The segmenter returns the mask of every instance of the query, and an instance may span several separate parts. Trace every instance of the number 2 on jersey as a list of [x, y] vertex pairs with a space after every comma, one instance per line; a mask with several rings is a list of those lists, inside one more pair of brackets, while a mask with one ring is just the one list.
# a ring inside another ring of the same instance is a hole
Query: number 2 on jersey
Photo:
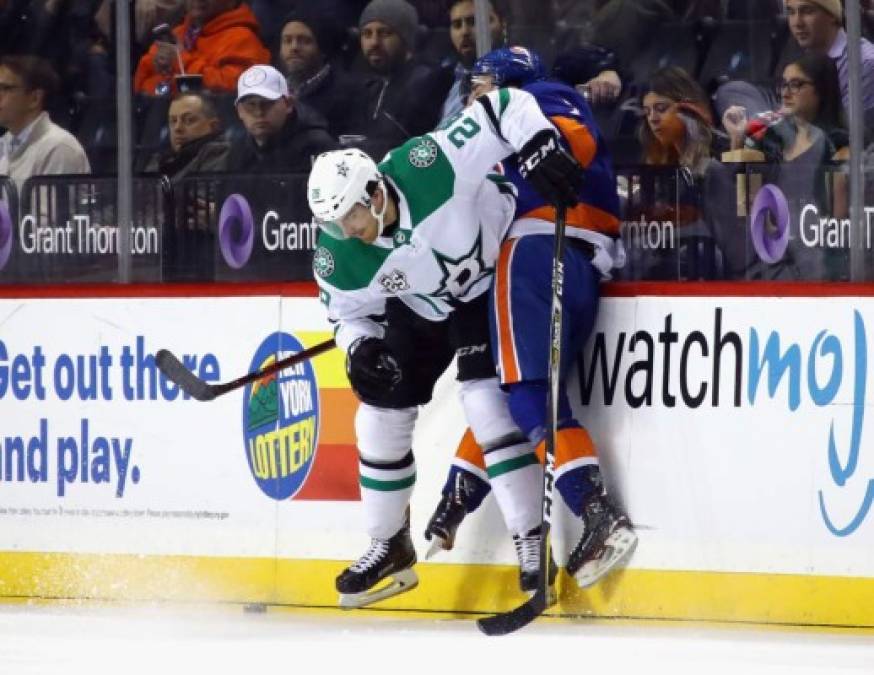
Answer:
[[460, 123], [449, 131], [447, 136], [450, 141], [455, 147], [460, 149], [464, 145], [466, 141], [474, 137], [481, 129], [479, 125], [473, 118], [465, 117]]

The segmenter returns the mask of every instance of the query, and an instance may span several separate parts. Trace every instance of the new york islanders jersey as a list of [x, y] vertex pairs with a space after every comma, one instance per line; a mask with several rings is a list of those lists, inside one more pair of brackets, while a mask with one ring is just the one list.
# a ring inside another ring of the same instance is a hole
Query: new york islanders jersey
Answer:
[[[615, 175], [607, 148], [588, 103], [574, 88], [556, 81], [537, 81], [524, 86], [523, 90], [532, 94], [543, 112], [560, 132], [563, 145], [583, 167], [583, 179], [577, 194], [579, 204], [566, 212], [566, 235], [585, 239], [596, 245], [598, 251], [593, 262], [603, 275], [608, 276], [610, 268], [622, 266], [625, 257], [619, 236], [619, 207]], [[530, 234], [549, 234], [554, 231], [555, 209], [520, 176], [515, 156], [504, 163], [507, 178], [516, 186], [518, 193], [515, 221], [509, 234], [514, 237]]]
[[524, 91], [503, 89], [489, 94], [430, 134], [412, 139], [389, 153], [378, 167], [385, 180], [396, 191], [399, 221], [371, 245], [356, 239], [339, 240], [321, 232], [313, 263], [322, 301], [327, 305], [329, 320], [335, 324], [337, 344], [345, 349], [360, 336], [382, 336], [382, 329], [376, 317], [382, 314], [387, 297], [398, 297], [420, 316], [433, 321], [444, 320], [457, 302], [466, 302], [488, 291], [499, 248], [514, 215], [513, 187], [499, 177], [486, 178], [493, 166], [518, 150], [538, 132], [553, 128], [531, 95]]

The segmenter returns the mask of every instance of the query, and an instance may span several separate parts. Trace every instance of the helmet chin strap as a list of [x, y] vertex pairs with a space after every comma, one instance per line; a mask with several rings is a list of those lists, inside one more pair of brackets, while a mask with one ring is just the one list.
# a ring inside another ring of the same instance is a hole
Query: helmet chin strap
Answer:
[[382, 191], [383, 197], [383, 205], [380, 211], [376, 212], [374, 209], [373, 199], [371, 197], [370, 206], [370, 213], [376, 218], [378, 225], [378, 232], [377, 236], [381, 236], [385, 227], [384, 219], [387, 208], [389, 196], [384, 181], [380, 180], [376, 189]]

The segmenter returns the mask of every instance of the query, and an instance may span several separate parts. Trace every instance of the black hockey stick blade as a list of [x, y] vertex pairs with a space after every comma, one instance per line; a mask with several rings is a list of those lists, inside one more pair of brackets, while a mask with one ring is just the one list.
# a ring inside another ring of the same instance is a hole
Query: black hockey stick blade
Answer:
[[195, 375], [182, 364], [176, 356], [166, 349], [160, 349], [155, 356], [156, 365], [166, 377], [179, 386], [182, 391], [199, 401], [211, 401], [217, 396], [212, 390], [212, 386]]
[[542, 588], [538, 588], [534, 595], [524, 603], [509, 611], [491, 616], [478, 619], [477, 626], [483, 633], [489, 636], [500, 636], [509, 634], [526, 626], [543, 613], [547, 607], [547, 598], [546, 591]]
[[199, 378], [184, 366], [174, 354], [164, 349], [159, 350], [155, 356], [156, 365], [165, 376], [180, 387], [182, 391], [199, 401], [210, 401], [221, 395], [239, 388], [303, 361], [310, 359], [334, 347], [336, 342], [331, 339], [275, 362], [264, 368], [245, 375], [230, 382], [217, 384], [210, 384]]

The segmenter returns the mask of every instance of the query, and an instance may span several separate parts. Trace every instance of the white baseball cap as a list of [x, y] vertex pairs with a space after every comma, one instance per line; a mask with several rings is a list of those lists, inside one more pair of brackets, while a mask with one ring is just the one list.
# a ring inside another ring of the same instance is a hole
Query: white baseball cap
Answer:
[[285, 77], [274, 67], [267, 65], [254, 65], [241, 74], [237, 83], [237, 90], [238, 94], [235, 103], [239, 103], [246, 96], [258, 96], [270, 100], [276, 100], [282, 97], [289, 97], [289, 90]]

